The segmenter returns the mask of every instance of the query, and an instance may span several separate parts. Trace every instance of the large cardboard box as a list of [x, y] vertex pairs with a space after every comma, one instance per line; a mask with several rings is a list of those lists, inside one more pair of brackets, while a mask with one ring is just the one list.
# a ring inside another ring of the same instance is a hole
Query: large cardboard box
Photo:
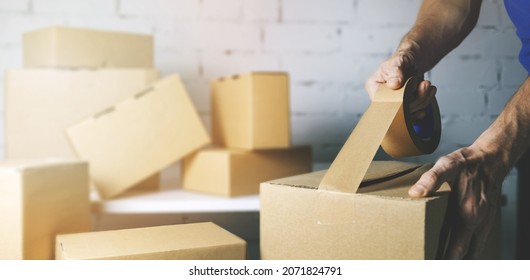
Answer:
[[63, 27], [50, 27], [25, 33], [23, 37], [24, 67], [49, 67], [72, 68], [152, 68], [154, 55], [153, 48], [153, 39], [150, 35], [119, 32], [112, 32], [81, 28]]
[[197, 260], [244, 260], [246, 253], [246, 242], [240, 238], [212, 223], [197, 223], [195, 224], [187, 224], [107, 231], [61, 235], [57, 236], [56, 259], [100, 260], [104, 259], [125, 260], [174, 260], [178, 259]]
[[0, 163], [0, 226], [0, 259], [54, 259], [55, 240], [56, 234], [90, 231], [89, 185], [88, 166], [86, 162], [65, 160], [48, 159], [44, 160], [9, 161]]
[[309, 146], [284, 149], [251, 151], [236, 149], [228, 149], [212, 148], [200, 151], [185, 158], [182, 167], [182, 186], [186, 189], [220, 195], [229, 196], [238, 196], [259, 193], [259, 183], [265, 181], [310, 172], [312, 168], [312, 162], [311, 149]]
[[51, 157], [75, 158], [76, 156], [68, 141], [64, 132], [65, 128], [79, 121], [116, 103], [132, 96], [154, 82], [158, 79], [158, 71], [151, 69], [93, 70], [20, 69], [7, 71], [5, 83], [5, 123], [6, 155], [7, 159], [21, 159]]
[[210, 142], [210, 138], [185, 89], [180, 79], [176, 74], [161, 80], [130, 98], [104, 110], [68, 128], [67, 134], [78, 156], [89, 161], [93, 180], [102, 198], [110, 198], [119, 194], [136, 184]]
[[211, 82], [211, 114], [213, 143], [218, 146], [231, 148], [252, 149], [285, 148], [290, 146], [289, 94], [289, 82], [287, 73], [267, 72], [254, 72], [245, 74], [222, 78]]
[[[325, 171], [316, 172], [262, 183], [260, 197], [260, 229], [261, 259], [436, 259], [439, 248], [443, 248], [444, 239], [447, 235], [447, 227], [444, 222], [449, 193], [449, 186], [445, 183], [434, 197], [414, 199], [408, 197], [407, 191], [431, 165], [427, 165], [417, 168], [413, 165], [393, 162], [373, 162], [357, 193], [353, 194], [323, 192], [317, 190]], [[498, 234], [490, 238], [487, 258], [499, 258]]]

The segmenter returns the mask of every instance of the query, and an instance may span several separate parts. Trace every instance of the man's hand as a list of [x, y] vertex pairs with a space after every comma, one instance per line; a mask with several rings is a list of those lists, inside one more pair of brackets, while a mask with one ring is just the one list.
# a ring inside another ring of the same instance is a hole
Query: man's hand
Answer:
[[457, 205], [453, 205], [456, 213], [450, 240], [446, 251], [445, 258], [452, 259], [460, 259], [467, 258], [476, 259], [483, 250], [490, 231], [494, 223], [495, 216], [500, 199], [502, 182], [508, 171], [507, 167], [500, 156], [480, 148], [475, 144], [469, 147], [460, 149], [438, 160], [432, 169], [423, 174], [417, 183], [409, 189], [409, 196], [414, 197], [424, 197], [434, 194], [444, 182], [448, 182], [451, 186], [453, 198]]
[[[397, 89], [401, 88], [409, 77], [417, 74], [414, 68], [415, 62], [412, 54], [404, 52], [397, 52], [394, 55], [384, 62], [378, 68], [365, 83], [365, 87], [372, 101], [379, 86], [386, 84], [386, 86], [392, 89]], [[413, 120], [421, 120], [425, 115], [425, 108], [430, 104], [436, 93], [436, 87], [432, 86], [429, 81], [423, 81], [418, 85], [418, 90], [414, 93], [415, 97], [410, 105]]]

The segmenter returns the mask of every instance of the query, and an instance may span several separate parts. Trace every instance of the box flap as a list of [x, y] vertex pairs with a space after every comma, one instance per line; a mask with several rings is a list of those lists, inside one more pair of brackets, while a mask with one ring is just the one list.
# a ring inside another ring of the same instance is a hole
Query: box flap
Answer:
[[[395, 178], [413, 171], [421, 166], [421, 164], [395, 161], [373, 161], [371, 164], [362, 181], [361, 187], [367, 186]], [[318, 189], [321, 180], [327, 170], [321, 170], [313, 173], [294, 176], [270, 181], [269, 183], [286, 185], [296, 187], [314, 189]]]

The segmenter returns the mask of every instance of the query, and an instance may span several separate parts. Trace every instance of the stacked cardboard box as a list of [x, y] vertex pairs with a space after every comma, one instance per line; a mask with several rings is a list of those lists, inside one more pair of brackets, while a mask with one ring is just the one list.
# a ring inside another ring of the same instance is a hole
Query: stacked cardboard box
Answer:
[[9, 161], [0, 163], [0, 220], [0, 259], [54, 259], [55, 235], [61, 234], [90, 231], [89, 179], [87, 162], [75, 160], [37, 159], [35, 160], [27, 160]]
[[213, 143], [216, 147], [203, 150], [184, 159], [182, 167], [182, 185], [186, 189], [220, 195], [231, 196], [254, 194], [259, 193], [259, 182], [309, 172], [312, 167], [311, 151], [310, 147], [291, 147], [289, 109], [289, 82], [287, 73], [269, 72], [252, 72], [218, 79], [211, 82], [211, 107], [212, 133]]
[[[23, 39], [24, 69], [8, 70], [6, 76], [5, 119], [6, 159], [22, 159], [48, 157], [77, 158], [65, 137], [64, 129], [75, 122], [107, 107], [140, 91], [158, 79], [159, 74], [153, 67], [153, 40], [151, 36], [118, 32], [110, 32], [76, 28], [52, 27], [25, 33]], [[140, 183], [135, 188], [154, 189], [158, 187], [158, 173]]]
[[[56, 252], [58, 258], [79, 255], [85, 248], [77, 246], [76, 240], [91, 240], [89, 246], [96, 255], [99, 244], [105, 250], [115, 251], [122, 236], [133, 237], [138, 250], [145, 252], [140, 258], [244, 258], [245, 242], [211, 224], [168, 227], [104, 234], [90, 233], [89, 181], [93, 181], [102, 198], [112, 198], [132, 188], [144, 189], [159, 185], [158, 173], [173, 162], [209, 143], [210, 139], [179, 77], [175, 75], [159, 80], [158, 73], [153, 67], [153, 41], [151, 36], [73, 28], [53, 27], [24, 34], [24, 69], [10, 70], [6, 76], [6, 152], [9, 159], [33, 159], [6, 162], [0, 165], [0, 194], [3, 222], [0, 230], [1, 246], [0, 259], [53, 259]], [[102, 258], [139, 258], [135, 252]], [[56, 235], [61, 235], [59, 250], [54, 252]], [[160, 247], [172, 243], [171, 253]], [[50, 157], [67, 158], [62, 160], [41, 159]], [[219, 240], [205, 237], [213, 233]], [[154, 238], [165, 242], [148, 242]], [[78, 233], [72, 236], [63, 234]], [[130, 244], [124, 244], [130, 250]]]

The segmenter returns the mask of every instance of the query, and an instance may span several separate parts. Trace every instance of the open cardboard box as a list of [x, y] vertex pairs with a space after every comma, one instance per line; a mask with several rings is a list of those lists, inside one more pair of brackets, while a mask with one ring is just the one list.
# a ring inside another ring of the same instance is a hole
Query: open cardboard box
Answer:
[[[449, 195], [449, 186], [445, 183], [435, 196], [416, 199], [409, 198], [407, 191], [431, 165], [420, 166], [408, 163], [373, 161], [357, 193], [352, 194], [317, 191], [325, 171], [321, 171], [262, 183], [260, 192], [260, 223], [261, 259], [434, 259], [440, 256], [440, 249], [444, 248], [448, 229], [444, 224]], [[496, 259], [500, 258], [499, 232], [498, 227], [490, 236], [483, 258]]]

